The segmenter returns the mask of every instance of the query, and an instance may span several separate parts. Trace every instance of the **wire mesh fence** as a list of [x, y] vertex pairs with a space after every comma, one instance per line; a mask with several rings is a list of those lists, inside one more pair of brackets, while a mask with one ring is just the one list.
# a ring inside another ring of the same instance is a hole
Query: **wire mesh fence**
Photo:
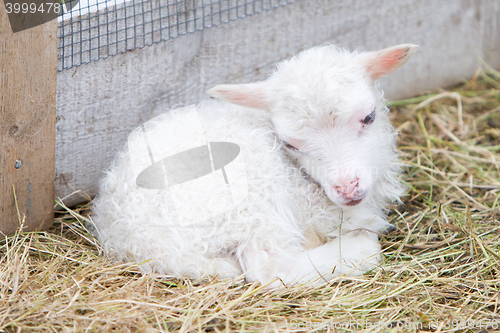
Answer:
[[215, 26], [289, 4], [301, 0], [132, 0], [128, 1], [120, 0], [89, 2], [80, 2], [71, 12], [66, 13], [59, 18], [58, 31], [58, 67], [59, 71], [138, 48], [174, 38], [183, 35]]

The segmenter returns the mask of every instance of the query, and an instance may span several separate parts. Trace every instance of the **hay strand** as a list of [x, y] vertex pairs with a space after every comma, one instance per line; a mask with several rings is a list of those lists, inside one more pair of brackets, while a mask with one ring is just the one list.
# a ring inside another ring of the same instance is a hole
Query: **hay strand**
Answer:
[[256, 283], [249, 284], [213, 279], [194, 281], [140, 273], [136, 264], [115, 262], [101, 256], [102, 250], [83, 225], [88, 219], [89, 205], [71, 209], [59, 202], [54, 228], [44, 232], [17, 233], [0, 241], [0, 331], [11, 332], [98, 332], [370, 332], [459, 332], [498, 331], [500, 324], [500, 244], [499, 202], [500, 194], [499, 152], [500, 148], [500, 73], [484, 66], [472, 80], [445, 92], [435, 93], [391, 103], [394, 125], [400, 132], [399, 140], [401, 159], [405, 165], [403, 178], [408, 187], [403, 206], [393, 206], [389, 218], [398, 229], [382, 237], [383, 261], [380, 266], [364, 276], [352, 278], [340, 277], [317, 288], [297, 286], [271, 292]]

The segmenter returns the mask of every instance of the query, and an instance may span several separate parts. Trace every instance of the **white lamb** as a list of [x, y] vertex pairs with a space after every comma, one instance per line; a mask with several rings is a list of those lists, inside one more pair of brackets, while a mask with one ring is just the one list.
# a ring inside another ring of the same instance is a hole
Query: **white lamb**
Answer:
[[[395, 148], [395, 136], [387, 114], [382, 92], [378, 90], [376, 80], [400, 67], [418, 49], [415, 45], [403, 44], [376, 52], [352, 53], [330, 45], [311, 48], [278, 65], [275, 72], [268, 80], [256, 83], [235, 85], [219, 85], [209, 91], [210, 95], [226, 101], [208, 100], [197, 106], [199, 119], [208, 142], [231, 142], [239, 145], [246, 170], [247, 198], [232, 209], [200, 223], [187, 226], [181, 226], [168, 190], [144, 188], [138, 185], [130, 161], [130, 141], [127, 149], [119, 155], [101, 183], [99, 195], [94, 201], [95, 234], [108, 254], [115, 259], [138, 262], [143, 271], [182, 277], [199, 278], [204, 276], [233, 277], [245, 274], [247, 281], [258, 281], [275, 286], [297, 283], [321, 283], [339, 275], [359, 275], [375, 267], [381, 258], [378, 234], [390, 227], [383, 210], [389, 202], [398, 201], [403, 190], [396, 178], [399, 170]], [[188, 131], [187, 126], [179, 128], [175, 122], [187, 109], [170, 110], [155, 125], [168, 131]], [[172, 144], [168, 142], [156, 142], [161, 145]]]

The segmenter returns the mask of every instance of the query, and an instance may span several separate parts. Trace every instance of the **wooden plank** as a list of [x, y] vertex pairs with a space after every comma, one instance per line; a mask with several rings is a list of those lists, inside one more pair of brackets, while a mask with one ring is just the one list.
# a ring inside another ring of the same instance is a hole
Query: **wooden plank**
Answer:
[[[57, 66], [57, 20], [53, 20], [42, 25], [15, 33], [12, 32], [4, 5], [3, 0], [0, 0], [0, 167], [0, 231], [6, 234], [13, 233], [24, 219], [24, 231], [43, 229], [52, 225], [53, 218], [54, 196], [55, 135], [55, 109]], [[14, 189], [17, 200], [14, 199]]]
[[[117, 151], [126, 143], [128, 133], [140, 124], [172, 107], [196, 103], [206, 96], [205, 92], [216, 84], [249, 82], [267, 78], [274, 69], [276, 62], [294, 55], [302, 49], [327, 42], [344, 46], [352, 50], [374, 50], [402, 43], [413, 43], [422, 46], [404, 67], [380, 81], [387, 98], [394, 99], [406, 97], [459, 82], [463, 78], [471, 78], [479, 65], [478, 56], [485, 58], [496, 67], [500, 65], [500, 0], [457, 1], [453, 0], [415, 0], [353, 1], [307, 0], [194, 33], [63, 71], [58, 74], [56, 165], [56, 196], [63, 198], [78, 189], [94, 195], [104, 170], [108, 168]], [[75, 193], [65, 200], [70, 205], [85, 201], [88, 197]], [[74, 30], [74, 40], [78, 40], [80, 31]], [[119, 17], [125, 15], [118, 9]], [[101, 41], [100, 48], [107, 46]]]
[[484, 30], [485, 28], [483, 39], [484, 56], [483, 59], [491, 66], [497, 69], [500, 69], [500, 1], [496, 0], [497, 1], [490, 1], [485, 3], [484, 18]]

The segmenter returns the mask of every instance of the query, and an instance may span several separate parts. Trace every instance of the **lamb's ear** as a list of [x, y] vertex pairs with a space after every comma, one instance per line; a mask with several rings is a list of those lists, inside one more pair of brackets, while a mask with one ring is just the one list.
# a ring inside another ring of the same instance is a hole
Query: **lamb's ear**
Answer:
[[270, 110], [271, 104], [269, 97], [266, 93], [266, 82], [258, 82], [256, 83], [228, 85], [218, 85], [208, 91], [208, 94], [213, 97], [216, 97], [231, 103], [251, 108], [266, 110]]
[[417, 51], [418, 47], [417, 45], [409, 44], [403, 44], [391, 47], [379, 51], [366, 53], [361, 55], [364, 64], [368, 73], [373, 80], [376, 80], [383, 76], [392, 72], [404, 64], [409, 59], [411, 55]]

